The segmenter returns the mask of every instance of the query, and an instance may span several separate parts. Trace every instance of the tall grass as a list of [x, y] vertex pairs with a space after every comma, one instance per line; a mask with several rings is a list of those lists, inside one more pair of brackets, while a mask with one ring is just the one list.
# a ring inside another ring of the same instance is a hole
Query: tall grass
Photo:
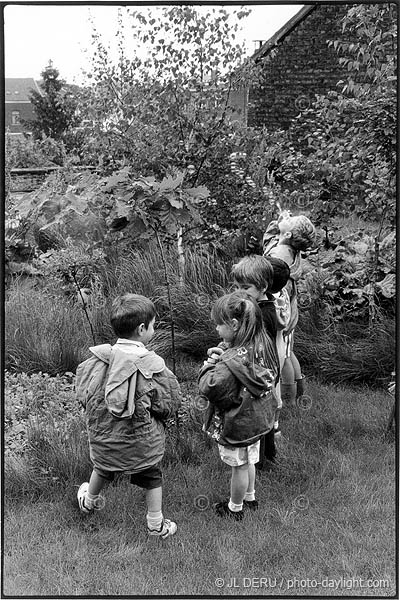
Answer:
[[[88, 322], [80, 304], [64, 297], [60, 285], [58, 289], [53, 280], [47, 285], [27, 286], [22, 280], [16, 280], [8, 292], [6, 303], [6, 367], [16, 371], [57, 373], [75, 370], [76, 366], [94, 342]], [[163, 267], [158, 249], [150, 246], [147, 251], [133, 251], [128, 255], [100, 269], [93, 277], [91, 304], [88, 310], [90, 321], [93, 327], [96, 343], [112, 342], [115, 338], [109, 322], [110, 305], [115, 296], [128, 292], [139, 293], [153, 299], [157, 310], [157, 332], [151, 346], [168, 357], [171, 351], [170, 318]], [[178, 353], [196, 356], [202, 355], [208, 346], [216, 340], [214, 328], [210, 321], [210, 309], [215, 298], [224, 293], [229, 285], [229, 266], [214, 254], [202, 254], [188, 250], [186, 257], [186, 269], [183, 286], [180, 280], [176, 258], [172, 252], [167, 253], [167, 267], [173, 304], [173, 315], [176, 333], [176, 345]]]
[[29, 373], [41, 371], [51, 374], [55, 374], [74, 370], [77, 364], [81, 359], [81, 348], [86, 345], [90, 331], [80, 307], [72, 304], [60, 294], [52, 294], [30, 285], [26, 285], [23, 279], [18, 279], [13, 284], [12, 288], [8, 291], [5, 303], [5, 365], [7, 369]]
[[[329, 307], [323, 299], [321, 283], [318, 276], [308, 280], [306, 296], [313, 300], [308, 306], [302, 306], [299, 296], [300, 318], [295, 335], [295, 349], [306, 375], [319, 375], [323, 381], [337, 381], [386, 385], [394, 364], [394, 320], [380, 315], [374, 326], [368, 329], [363, 323], [353, 322], [337, 323], [330, 313]], [[37, 287], [28, 287], [18, 279], [8, 291], [6, 302], [6, 367], [17, 371], [58, 373], [73, 371], [94, 342], [89, 325], [81, 306], [66, 298], [53, 282]], [[231, 283], [230, 272], [234, 257], [224, 258], [199, 248], [194, 250], [186, 249], [185, 277], [181, 281], [176, 254], [171, 250], [166, 251], [167, 267], [172, 303], [177, 357], [198, 359], [203, 356], [207, 348], [217, 342], [216, 332], [210, 318], [211, 307], [216, 298], [229, 290]], [[171, 357], [171, 324], [163, 266], [159, 250], [154, 244], [145, 249], [137, 249], [100, 266], [92, 277], [91, 305], [88, 309], [95, 336], [95, 343], [113, 342], [115, 338], [109, 322], [110, 305], [114, 297], [125, 292], [139, 293], [151, 298], [155, 303], [157, 310], [156, 333], [150, 346], [167, 359]]]
[[323, 317], [324, 309], [314, 317], [315, 307], [308, 311], [301, 312], [298, 326], [295, 332], [295, 350], [303, 369], [306, 373], [318, 376], [322, 382], [338, 382], [387, 387], [390, 376], [395, 367], [395, 320], [388, 317], [382, 317], [371, 327], [366, 326], [362, 323], [354, 322], [337, 323]]

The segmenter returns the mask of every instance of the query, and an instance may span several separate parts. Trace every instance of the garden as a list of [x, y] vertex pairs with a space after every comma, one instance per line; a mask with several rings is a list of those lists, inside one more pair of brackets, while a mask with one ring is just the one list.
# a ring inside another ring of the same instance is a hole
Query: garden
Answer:
[[[299, 113], [288, 130], [248, 127], [235, 117], [227, 99], [234, 86], [262, 82], [262, 66], [247, 61], [235, 39], [245, 9], [236, 10], [233, 24], [223, 8], [203, 14], [188, 6], [167, 6], [149, 14], [133, 7], [119, 17], [119, 59], [113, 62], [95, 29], [93, 33], [94, 58], [87, 86], [71, 90], [51, 64], [43, 72], [43, 94], [33, 98], [37, 115], [33, 139], [6, 144], [4, 451], [3, 501], [4, 505], [3, 592], [5, 596], [292, 595], [394, 596], [396, 592], [396, 502], [395, 425], [390, 418], [395, 398], [387, 390], [395, 371], [396, 251], [396, 24], [394, 4], [353, 5], [343, 20], [343, 27], [357, 32], [359, 43], [330, 42], [348, 71], [348, 79]], [[229, 488], [229, 475], [210, 440], [201, 432], [205, 408], [198, 399], [197, 377], [208, 348], [219, 341], [209, 313], [215, 300], [232, 288], [231, 268], [245, 253], [251, 235], [260, 240], [267, 225], [283, 209], [308, 216], [318, 229], [316, 246], [302, 256], [303, 274], [297, 291], [300, 315], [294, 346], [306, 378], [306, 391], [293, 408], [283, 408], [281, 419], [282, 436], [274, 469], [258, 474], [256, 485], [260, 508], [239, 523], [221, 521], [211, 507]], [[93, 345], [116, 341], [108, 317], [113, 298], [128, 291], [144, 294], [157, 305], [156, 332], [150, 344], [176, 374], [182, 389], [182, 405], [169, 424], [164, 465], [164, 513], [178, 522], [178, 534], [166, 541], [148, 538], [144, 526], [145, 503], [140, 490], [119, 477], [107, 489], [105, 510], [88, 517], [79, 513], [75, 492], [91, 471], [84, 415], [75, 395], [75, 371]], [[12, 168], [59, 165], [40, 187], [15, 201], [10, 189]], [[148, 57], [127, 56], [123, 48], [125, 36], [134, 35], [141, 47], [150, 41]]]

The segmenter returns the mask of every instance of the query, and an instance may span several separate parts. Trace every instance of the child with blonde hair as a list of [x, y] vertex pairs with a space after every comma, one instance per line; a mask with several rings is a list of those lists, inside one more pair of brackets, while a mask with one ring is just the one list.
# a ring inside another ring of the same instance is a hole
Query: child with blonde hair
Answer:
[[290, 278], [286, 286], [290, 301], [290, 320], [284, 332], [286, 344], [286, 351], [285, 360], [281, 372], [281, 394], [283, 402], [293, 406], [298, 397], [302, 396], [304, 392], [304, 376], [301, 371], [300, 365], [293, 351], [294, 331], [298, 321], [297, 290], [296, 283], [301, 275], [301, 252], [310, 249], [315, 242], [316, 233], [315, 228], [309, 218], [303, 215], [294, 216], [288, 211], [283, 211], [279, 216], [278, 221], [271, 221], [263, 237], [263, 254], [267, 257], [275, 257], [284, 260], [290, 269]]
[[277, 399], [273, 391], [273, 384], [278, 372], [278, 367], [275, 349], [264, 328], [261, 311], [253, 299], [243, 292], [237, 291], [219, 298], [214, 305], [211, 316], [216, 325], [217, 331], [227, 348], [217, 359], [210, 355], [199, 373], [199, 394], [210, 402], [204, 427], [217, 443], [221, 460], [232, 468], [231, 477], [230, 498], [216, 504], [215, 509], [218, 515], [231, 517], [236, 520], [242, 520], [244, 506], [253, 510], [259, 507], [255, 495], [255, 465], [259, 460], [260, 437], [273, 429]]

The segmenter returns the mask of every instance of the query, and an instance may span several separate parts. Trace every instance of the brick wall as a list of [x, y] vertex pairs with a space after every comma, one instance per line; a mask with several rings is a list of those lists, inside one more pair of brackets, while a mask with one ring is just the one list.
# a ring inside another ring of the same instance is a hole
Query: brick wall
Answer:
[[38, 189], [52, 171], [60, 169], [57, 167], [50, 167], [43, 169], [11, 169], [11, 181], [10, 190], [12, 193], [21, 192], [28, 192]]
[[279, 42], [269, 59], [263, 61], [263, 80], [260, 86], [251, 88], [249, 92], [248, 126], [266, 125], [269, 129], [288, 128], [291, 120], [303, 109], [309, 107], [316, 94], [324, 94], [331, 89], [337, 89], [336, 83], [347, 75], [339, 64], [337, 53], [327, 45], [328, 40], [344, 39], [348, 40], [349, 32], [343, 34], [341, 20], [351, 5], [330, 5], [317, 5], [290, 33]]
[[[6, 100], [5, 105], [5, 129], [11, 133], [22, 133], [26, 130], [26, 126], [22, 125], [22, 120], [32, 120], [36, 118], [36, 116], [33, 110], [33, 104], [26, 102], [11, 102]], [[17, 124], [12, 124], [12, 114], [14, 111], [18, 112], [21, 123]]]

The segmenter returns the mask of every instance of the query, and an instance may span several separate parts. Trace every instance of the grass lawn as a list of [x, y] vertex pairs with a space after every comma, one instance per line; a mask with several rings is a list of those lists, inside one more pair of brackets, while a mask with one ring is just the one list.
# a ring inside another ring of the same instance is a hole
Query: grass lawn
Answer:
[[[368, 389], [326, 386], [310, 381], [306, 397], [300, 408], [282, 412], [281, 423], [283, 437], [275, 471], [258, 475], [255, 492], [261, 506], [257, 512], [246, 512], [244, 520], [238, 523], [222, 519], [213, 513], [212, 503], [228, 496], [230, 469], [218, 459], [216, 447], [196, 430], [196, 418], [187, 424], [178, 446], [174, 435], [170, 436], [164, 463], [164, 514], [178, 523], [178, 533], [165, 541], [147, 537], [145, 529], [145, 506], [142, 491], [120, 478], [105, 491], [107, 502], [103, 512], [87, 517], [79, 513], [76, 501], [77, 480], [47, 496], [5, 501], [3, 594], [12, 596], [100, 595], [188, 595], [359, 596], [394, 596], [396, 592], [396, 553], [395, 442], [393, 432], [385, 438], [384, 433], [392, 401], [386, 393]], [[194, 391], [195, 385], [187, 381], [182, 387], [189, 394]]]

